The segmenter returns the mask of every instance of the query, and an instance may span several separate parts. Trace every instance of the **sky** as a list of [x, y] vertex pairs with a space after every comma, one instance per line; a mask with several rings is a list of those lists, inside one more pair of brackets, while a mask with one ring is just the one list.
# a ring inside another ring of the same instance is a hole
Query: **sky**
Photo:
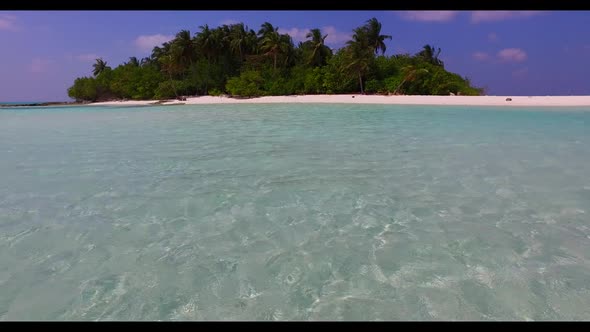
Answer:
[[386, 41], [388, 55], [419, 52], [426, 43], [443, 49], [440, 56], [448, 70], [469, 78], [475, 86], [484, 87], [487, 95], [590, 95], [590, 11], [356, 11], [51, 11], [0, 11], [0, 101], [68, 101], [67, 90], [76, 77], [91, 75], [92, 63], [101, 56], [112, 68], [134, 56], [141, 58], [149, 55], [153, 47], [171, 39], [179, 30], [188, 29], [193, 34], [204, 24], [214, 27], [224, 24], [242, 22], [256, 31], [266, 21], [278, 26], [281, 32], [290, 34], [296, 43], [303, 39], [308, 29], [319, 28], [328, 35], [326, 42], [331, 48], [341, 48], [350, 37], [353, 29], [374, 16], [382, 23], [382, 34], [392, 35], [392, 39]]

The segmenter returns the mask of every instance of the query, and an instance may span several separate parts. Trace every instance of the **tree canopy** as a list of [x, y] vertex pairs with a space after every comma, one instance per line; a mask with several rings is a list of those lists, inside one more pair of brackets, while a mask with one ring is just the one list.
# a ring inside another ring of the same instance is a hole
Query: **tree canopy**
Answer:
[[69, 96], [79, 101], [96, 101], [116, 99], [168, 99], [180, 96], [225, 94], [245, 97], [269, 95], [363, 93], [372, 94], [401, 94], [446, 95], [450, 94], [477, 95], [482, 94], [482, 89], [473, 87], [468, 79], [445, 70], [443, 61], [439, 57], [441, 49], [428, 44], [414, 55], [407, 54], [385, 55], [387, 48], [386, 41], [393, 40], [392, 36], [381, 34], [382, 24], [374, 17], [353, 30], [352, 38], [340, 49], [334, 50], [326, 45], [327, 35], [323, 35], [320, 29], [311, 29], [306, 36], [306, 40], [295, 45], [290, 35], [281, 33], [278, 27], [266, 22], [256, 31], [241, 23], [220, 26], [213, 28], [203, 24], [193, 36], [189, 30], [180, 30], [172, 40], [153, 48], [151, 55], [140, 60], [134, 57], [112, 69], [103, 59], [96, 59], [91, 71], [92, 76], [77, 78], [68, 90]]

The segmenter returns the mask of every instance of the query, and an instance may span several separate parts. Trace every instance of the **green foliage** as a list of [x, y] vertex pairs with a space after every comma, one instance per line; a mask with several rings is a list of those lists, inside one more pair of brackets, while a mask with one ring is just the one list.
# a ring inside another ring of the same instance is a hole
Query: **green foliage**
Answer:
[[396, 63], [394, 59], [384, 56], [379, 56], [375, 58], [374, 65], [371, 69], [371, 73], [374, 78], [380, 80], [396, 75], [400, 69], [400, 65]]
[[302, 94], [306, 93], [305, 90], [305, 79], [308, 71], [312, 70], [311, 68], [305, 67], [302, 64], [298, 66], [294, 67], [289, 70], [284, 72], [283, 74], [285, 77], [286, 82], [285, 83], [286, 94], [289, 95], [298, 94]]
[[164, 99], [170, 99], [182, 96], [190, 95], [195, 89], [194, 85], [190, 81], [174, 80], [168, 80], [160, 83], [155, 91], [154, 97], [161, 100]]
[[264, 94], [262, 88], [264, 80], [260, 72], [254, 71], [245, 71], [238, 77], [234, 77], [228, 80], [226, 87], [227, 91], [233, 96], [238, 96], [251, 97], [260, 96]]
[[300, 45], [301, 53], [302, 58], [304, 59], [304, 63], [313, 67], [320, 67], [326, 64], [329, 57], [331, 57], [332, 53], [331, 49], [325, 45], [325, 40], [327, 37], [327, 35], [322, 35], [321, 30], [316, 28], [311, 30], [306, 36], [308, 40]]
[[155, 91], [155, 93], [154, 97], [159, 100], [175, 98], [177, 95], [177, 90], [176, 86], [178, 85], [178, 81], [164, 81], [160, 83]]
[[141, 100], [142, 99], [150, 99], [154, 97], [154, 93], [163, 79], [163, 75], [154, 67], [144, 67], [125, 65], [127, 66], [120, 66], [113, 70], [109, 86], [112, 93], [120, 98]]
[[82, 77], [76, 79], [73, 85], [68, 90], [68, 96], [74, 99], [79, 102], [86, 101], [97, 101], [97, 84], [96, 79], [89, 77]]
[[365, 92], [370, 93], [383, 93], [386, 91], [384, 82], [380, 80], [372, 79], [373, 80], [368, 80], [365, 84]]
[[98, 58], [93, 66], [93, 70], [92, 72], [95, 77], [96, 77], [102, 73], [105, 69], [109, 68], [111, 68], [107, 66], [107, 62], [102, 59], [103, 58]]
[[358, 82], [356, 76], [345, 70], [346, 59], [344, 50], [340, 50], [329, 60], [323, 76], [324, 80], [323, 85], [324, 91], [329, 94], [349, 93], [358, 89]]
[[188, 80], [192, 81], [198, 94], [208, 94], [210, 89], [215, 89], [222, 90], [224, 87], [224, 78], [222, 65], [218, 64], [210, 64], [206, 59], [200, 59], [190, 67], [189, 71]]
[[375, 94], [405, 94], [446, 95], [450, 94], [473, 95], [483, 94], [483, 90], [472, 86], [469, 80], [445, 70], [443, 63], [439, 58], [441, 49], [427, 44], [414, 55], [406, 54], [384, 56], [387, 40], [391, 40], [391, 36], [381, 34], [381, 23], [373, 17], [353, 31], [352, 39], [342, 48], [333, 52], [325, 43], [328, 36], [318, 29], [310, 30], [304, 41], [295, 46], [289, 35], [280, 33], [278, 28], [267, 22], [263, 24], [257, 32], [240, 23], [216, 27], [202, 26], [193, 37], [188, 29], [178, 32], [174, 39], [154, 48], [150, 56], [140, 60], [130, 56], [129, 61], [111, 69], [103, 59], [97, 59], [92, 66], [93, 77], [78, 77], [68, 91], [69, 96], [80, 101], [93, 101], [113, 99], [164, 99], [190, 95], [218, 95], [227, 92], [235, 96], [248, 96], [306, 94], [340, 94], [360, 91]]
[[324, 80], [325, 70], [317, 67], [310, 70], [305, 71], [303, 92], [307, 94], [322, 94], [326, 92], [324, 84]]
[[383, 87], [385, 92], [390, 93], [394, 93], [398, 87], [399, 87], [403, 80], [403, 77], [401, 73], [397, 74], [398, 75], [387, 77], [383, 82]]
[[223, 94], [223, 92], [222, 91], [215, 88], [214, 88], [210, 90], [209, 89], [208, 94], [211, 96], [219, 96]]

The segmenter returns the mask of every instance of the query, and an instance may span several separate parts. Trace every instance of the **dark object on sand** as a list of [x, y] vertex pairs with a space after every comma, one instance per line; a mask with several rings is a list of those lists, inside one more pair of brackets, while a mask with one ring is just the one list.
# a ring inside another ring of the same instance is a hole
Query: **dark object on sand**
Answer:
[[506, 101], [512, 101], [512, 98], [506, 98]]

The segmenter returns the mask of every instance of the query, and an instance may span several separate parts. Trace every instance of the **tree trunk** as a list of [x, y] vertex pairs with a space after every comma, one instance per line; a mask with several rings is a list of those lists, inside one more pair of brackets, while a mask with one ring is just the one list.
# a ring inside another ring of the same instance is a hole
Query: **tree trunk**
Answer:
[[360, 86], [361, 94], [364, 94], [363, 85], [362, 78], [360, 70], [358, 73]]
[[178, 99], [178, 96], [177, 91], [175, 85], [174, 81], [173, 83], [171, 72], [169, 70], [169, 75], [170, 81], [172, 85], [173, 89], [176, 99]]
[[205, 90], [205, 95], [208, 95], [208, 87], [209, 79], [211, 64], [210, 60], [208, 60], [208, 64], [206, 73], [207, 73], [206, 77]]
[[406, 80], [404, 79], [396, 88], [394, 91], [394, 95], [395, 93], [397, 96], [399, 88], [404, 84]]
[[399, 89], [408, 79], [408, 77], [406, 77], [406, 79], [405, 77], [403, 81], [402, 79], [402, 81], [395, 90], [394, 93], [395, 94], [397, 94]]

